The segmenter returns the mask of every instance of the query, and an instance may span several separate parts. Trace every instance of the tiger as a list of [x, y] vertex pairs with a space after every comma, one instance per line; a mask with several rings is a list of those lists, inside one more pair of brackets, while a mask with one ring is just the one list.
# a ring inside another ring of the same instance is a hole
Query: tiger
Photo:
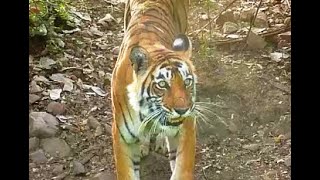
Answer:
[[192, 52], [192, 44], [190, 38], [186, 35], [187, 29], [187, 18], [189, 6], [189, 0], [127, 0], [125, 5], [124, 20], [124, 35], [112, 75], [111, 84], [111, 94], [113, 118], [112, 127], [113, 150], [117, 180], [140, 180], [140, 160], [149, 153], [150, 139], [157, 139], [156, 144], [160, 147], [164, 141], [168, 154], [171, 172], [170, 180], [194, 180], [196, 133], [196, 116], [194, 112], [195, 107], [197, 78], [195, 68], [191, 60]]

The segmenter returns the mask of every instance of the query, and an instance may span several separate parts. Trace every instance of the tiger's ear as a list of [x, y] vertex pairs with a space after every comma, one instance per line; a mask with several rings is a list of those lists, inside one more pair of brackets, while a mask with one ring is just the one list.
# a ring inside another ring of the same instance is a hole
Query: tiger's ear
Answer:
[[129, 57], [132, 63], [133, 68], [136, 74], [141, 74], [147, 70], [148, 64], [148, 53], [145, 49], [138, 45], [136, 46], [134, 46], [131, 50], [130, 55]]
[[172, 47], [174, 51], [178, 51], [179, 53], [180, 54], [184, 56], [189, 59], [191, 58], [192, 52], [192, 44], [190, 40], [187, 36], [183, 34], [179, 34], [179, 35], [175, 37]]

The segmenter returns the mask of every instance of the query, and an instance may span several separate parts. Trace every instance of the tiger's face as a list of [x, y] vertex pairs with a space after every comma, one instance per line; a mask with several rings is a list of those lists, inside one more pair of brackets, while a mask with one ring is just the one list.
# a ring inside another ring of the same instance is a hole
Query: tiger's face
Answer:
[[[152, 80], [150, 83], [150, 88], [149, 97], [155, 97], [154, 100], [153, 107], [150, 108], [151, 113], [157, 109], [157, 107], [161, 109], [165, 113], [167, 118], [162, 118], [164, 119], [159, 121], [163, 125], [176, 125], [181, 123], [181, 118], [186, 117], [191, 115], [194, 107], [195, 95], [195, 86], [196, 78], [194, 74], [186, 62], [175, 60], [170, 60], [172, 61], [165, 62], [158, 66], [152, 75]], [[147, 94], [146, 94], [146, 101], [148, 96]]]
[[[162, 60], [152, 67], [147, 65], [151, 58], [155, 62], [156, 62], [146, 50], [139, 48], [131, 50], [131, 59], [137, 79], [135, 81], [137, 86], [134, 88], [134, 83], [128, 87], [130, 102], [134, 109], [139, 112], [140, 119], [142, 123], [158, 124], [163, 127], [173, 127], [181, 125], [184, 119], [189, 116], [194, 116], [193, 110], [195, 105], [194, 104], [196, 97], [196, 77], [193, 66], [190, 60], [191, 54], [191, 45], [189, 39], [185, 36], [176, 38], [173, 44], [173, 50], [169, 56], [162, 55]], [[144, 79], [138, 83], [139, 78]]]

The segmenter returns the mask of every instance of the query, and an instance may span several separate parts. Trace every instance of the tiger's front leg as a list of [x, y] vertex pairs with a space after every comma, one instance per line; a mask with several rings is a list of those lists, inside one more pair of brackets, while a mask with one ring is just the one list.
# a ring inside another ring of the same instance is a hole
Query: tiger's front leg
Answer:
[[140, 151], [140, 147], [138, 143], [133, 143], [127, 144], [121, 136], [121, 135], [119, 131], [114, 122], [113, 128], [112, 126], [113, 132], [113, 147], [115, 159], [116, 172], [117, 176], [117, 180], [140, 180]]
[[[195, 117], [191, 117], [184, 120], [181, 131], [177, 136], [178, 139], [173, 139], [168, 141], [168, 146], [174, 147], [169, 149], [171, 150], [171, 154], [174, 150], [175, 144], [178, 144], [176, 153], [175, 154], [176, 157], [174, 162], [174, 155], [171, 155], [170, 164], [173, 169], [173, 173], [170, 179], [171, 180], [194, 180], [193, 171], [194, 173], [195, 155], [196, 136], [195, 127]], [[169, 158], [170, 158], [170, 154], [169, 153]]]

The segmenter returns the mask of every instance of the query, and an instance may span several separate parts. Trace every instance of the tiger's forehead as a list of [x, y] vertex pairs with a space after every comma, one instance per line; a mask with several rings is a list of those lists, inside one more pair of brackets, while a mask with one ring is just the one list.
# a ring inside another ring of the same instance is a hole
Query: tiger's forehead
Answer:
[[154, 74], [154, 78], [156, 82], [163, 80], [169, 81], [170, 80], [175, 76], [180, 74], [183, 80], [188, 78], [192, 78], [192, 76], [191, 71], [186, 63], [182, 61], [169, 61], [161, 64], [156, 70]]

